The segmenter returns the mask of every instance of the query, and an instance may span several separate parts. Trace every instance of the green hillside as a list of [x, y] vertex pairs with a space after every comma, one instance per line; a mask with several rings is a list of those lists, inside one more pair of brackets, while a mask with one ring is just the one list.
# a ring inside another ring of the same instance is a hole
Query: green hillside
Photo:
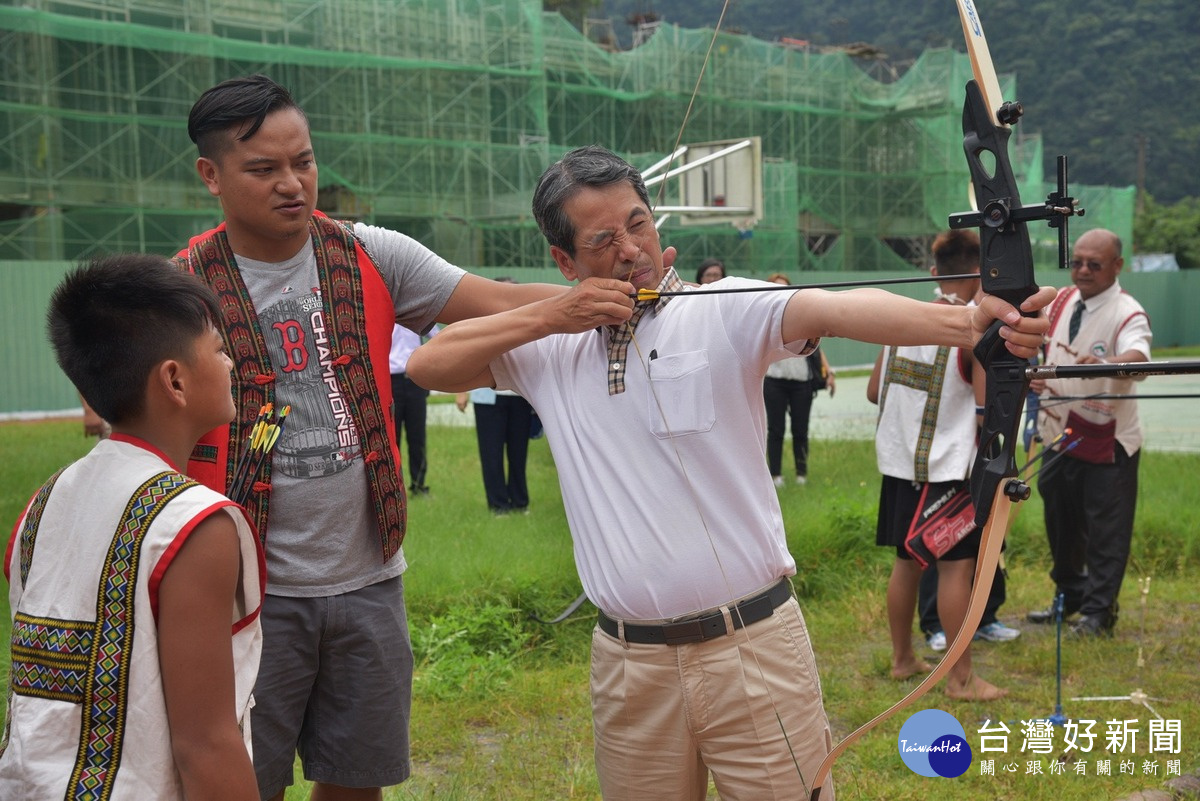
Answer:
[[[1026, 111], [1025, 131], [1043, 134], [1048, 175], [1052, 173], [1055, 154], [1069, 154], [1073, 181], [1084, 184], [1139, 185], [1139, 161], [1144, 162], [1142, 185], [1158, 201], [1168, 203], [1200, 194], [1200, 75], [1193, 60], [1200, 51], [1200, 4], [1193, 0], [1112, 0], [1102, 3], [1065, 3], [1048, 0], [978, 0], [977, 4], [998, 71], [1014, 73]], [[955, 4], [949, 0], [808, 0], [796, 3], [773, 0], [732, 0], [723, 27], [767, 40], [789, 37], [821, 46], [863, 42], [874, 46], [900, 71], [927, 47], [949, 45], [964, 50]], [[606, 0], [588, 15], [613, 17], [618, 38], [627, 43], [632, 29], [623, 21], [632, 14], [651, 12], [672, 23], [690, 27], [714, 27], [722, 6], [720, 0]]]

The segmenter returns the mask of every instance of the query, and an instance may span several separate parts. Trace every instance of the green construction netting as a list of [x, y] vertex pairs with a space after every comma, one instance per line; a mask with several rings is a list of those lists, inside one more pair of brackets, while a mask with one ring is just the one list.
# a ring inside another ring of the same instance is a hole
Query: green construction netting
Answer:
[[[196, 177], [184, 122], [192, 101], [208, 86], [234, 75], [264, 71], [291, 88], [310, 118], [321, 175], [321, 208], [332, 214], [398, 227], [464, 267], [487, 270], [553, 266], [527, 210], [536, 178], [553, 159], [574, 145], [600, 143], [647, 167], [672, 150], [685, 118], [684, 143], [760, 136], [764, 158], [764, 217], [755, 227], [663, 225], [665, 240], [679, 248], [681, 273], [707, 255], [722, 255], [743, 275], [778, 271], [902, 269], [927, 263], [927, 244], [951, 213], [967, 207], [967, 172], [961, 144], [961, 103], [970, 68], [966, 57], [947, 49], [929, 50], [896, 81], [876, 81], [845, 53], [823, 53], [732, 35], [660, 25], [634, 50], [610, 53], [532, 0], [101, 0], [25, 0], [0, 9], [0, 259], [73, 259], [97, 250], [136, 249], [169, 254], [220, 214]], [[1103, 225], [1131, 238], [1133, 190], [1075, 186], [1090, 214], [1076, 226]], [[1012, 153], [1025, 204], [1044, 200], [1047, 192], [1040, 139], [1032, 132], [1015, 138]], [[1054, 258], [1053, 232], [1038, 225], [1033, 232], [1040, 263]], [[688, 116], [689, 102], [703, 66], [705, 74]]]

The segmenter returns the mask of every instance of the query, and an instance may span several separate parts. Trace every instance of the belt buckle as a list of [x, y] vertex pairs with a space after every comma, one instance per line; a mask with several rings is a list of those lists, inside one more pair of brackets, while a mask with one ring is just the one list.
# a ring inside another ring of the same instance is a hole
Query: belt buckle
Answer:
[[664, 637], [664, 643], [670, 645], [677, 645], [703, 641], [705, 640], [701, 619], [695, 619], [663, 625], [662, 629]]

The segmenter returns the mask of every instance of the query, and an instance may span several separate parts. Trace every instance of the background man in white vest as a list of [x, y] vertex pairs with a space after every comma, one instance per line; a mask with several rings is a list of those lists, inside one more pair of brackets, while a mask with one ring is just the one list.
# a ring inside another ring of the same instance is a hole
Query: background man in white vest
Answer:
[[[1063, 599], [1063, 615], [1082, 614], [1070, 627], [1075, 635], [1110, 634], [1117, 620], [1118, 596], [1129, 555], [1136, 507], [1138, 466], [1143, 437], [1135, 400], [1092, 400], [1055, 403], [1055, 396], [1131, 395], [1136, 385], [1132, 379], [1105, 378], [1033, 381], [1030, 388], [1042, 396], [1038, 425], [1043, 442], [1052, 442], [1068, 427], [1072, 433], [1057, 447], [1061, 450], [1078, 441], [1062, 458], [1048, 459], [1037, 483], [1044, 502], [1044, 517], [1053, 563], [1050, 575]], [[1123, 265], [1121, 240], [1112, 231], [1097, 229], [1084, 233], [1075, 243], [1071, 265], [1073, 286], [1063, 289], [1050, 309], [1051, 327], [1046, 346], [1047, 364], [1083, 364], [1140, 362], [1149, 360], [1152, 335], [1148, 318], [1141, 305], [1121, 289], [1117, 279]], [[1040, 624], [1054, 621], [1053, 606], [1028, 613], [1028, 620]]]

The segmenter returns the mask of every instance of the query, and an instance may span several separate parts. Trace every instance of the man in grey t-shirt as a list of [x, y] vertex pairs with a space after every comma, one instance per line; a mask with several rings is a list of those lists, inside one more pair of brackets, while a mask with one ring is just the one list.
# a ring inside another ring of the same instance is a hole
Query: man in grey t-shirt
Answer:
[[[562, 292], [563, 288], [540, 284], [501, 284], [467, 274], [403, 234], [360, 224], [343, 228], [317, 213], [317, 168], [307, 120], [286, 89], [261, 74], [227, 80], [203, 93], [189, 114], [189, 135], [198, 148], [197, 172], [224, 211], [225, 225], [197, 239], [180, 259], [225, 293], [224, 335], [231, 346], [251, 328], [267, 352], [259, 379], [271, 386], [277, 407], [292, 405], [284, 432], [272, 456], [267, 537], [268, 592], [263, 608], [264, 652], [256, 689], [253, 725], [255, 766], [262, 798], [283, 799], [298, 751], [307, 777], [324, 800], [381, 799], [383, 786], [399, 783], [409, 776], [408, 729], [412, 667], [402, 588], [404, 501], [395, 445], [368, 451], [391, 414], [385, 340], [382, 376], [376, 368], [377, 329], [390, 333], [394, 321], [421, 333], [434, 325], [499, 312]], [[335, 301], [360, 323], [355, 331], [335, 331], [328, 312]], [[340, 371], [357, 359], [357, 376], [372, 376], [374, 388], [348, 381]], [[346, 338], [368, 346], [353, 353], [335, 345]], [[330, 275], [352, 275], [332, 293]]]

